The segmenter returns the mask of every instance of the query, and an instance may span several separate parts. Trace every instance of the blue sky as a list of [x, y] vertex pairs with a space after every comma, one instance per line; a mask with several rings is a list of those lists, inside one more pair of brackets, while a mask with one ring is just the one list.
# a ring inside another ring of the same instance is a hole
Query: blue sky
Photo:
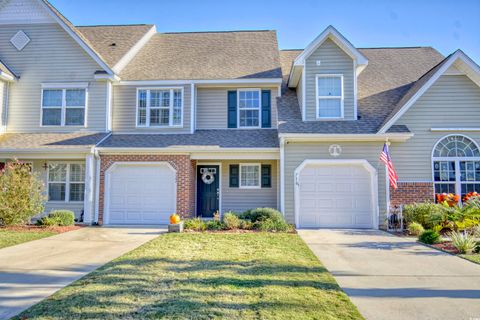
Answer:
[[328, 25], [333, 25], [357, 47], [424, 46], [433, 46], [445, 56], [460, 47], [480, 65], [480, 0], [338, 0], [334, 1], [316, 0], [239, 0], [235, 1], [225, 0], [161, 0], [50, 0], [68, 18], [76, 25], [155, 23], [159, 32], [270, 29], [277, 29], [280, 49], [303, 48], [319, 34]]

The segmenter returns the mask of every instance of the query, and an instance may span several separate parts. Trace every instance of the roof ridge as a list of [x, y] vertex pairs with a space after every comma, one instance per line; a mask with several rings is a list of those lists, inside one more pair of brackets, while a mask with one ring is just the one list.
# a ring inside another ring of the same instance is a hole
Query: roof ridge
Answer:
[[436, 49], [431, 46], [381, 46], [379, 47], [359, 47], [356, 49], [408, 49], [425, 48], [430, 48], [436, 50]]
[[98, 24], [96, 25], [76, 25], [75, 27], [79, 28], [88, 27], [112, 27], [135, 26], [152, 26], [155, 24], [120, 24], [104, 25]]
[[238, 30], [212, 31], [195, 31], [175, 32], [159, 32], [159, 34], [178, 34], [197, 33], [230, 33], [253, 32], [276, 32], [276, 30], [270, 29], [260, 29], [256, 30]]

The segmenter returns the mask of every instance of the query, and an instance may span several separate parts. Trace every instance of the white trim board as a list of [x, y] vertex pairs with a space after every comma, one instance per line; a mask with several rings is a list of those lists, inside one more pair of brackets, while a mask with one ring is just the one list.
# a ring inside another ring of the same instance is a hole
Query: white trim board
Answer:
[[423, 86], [411, 97], [391, 119], [387, 121], [377, 133], [384, 133], [408, 111], [413, 104], [447, 71], [453, 64], [459, 61], [464, 63], [465, 70], [461, 70], [466, 72], [467, 76], [479, 86], [480, 86], [480, 67], [469, 57], [461, 50], [456, 50], [447, 60]]

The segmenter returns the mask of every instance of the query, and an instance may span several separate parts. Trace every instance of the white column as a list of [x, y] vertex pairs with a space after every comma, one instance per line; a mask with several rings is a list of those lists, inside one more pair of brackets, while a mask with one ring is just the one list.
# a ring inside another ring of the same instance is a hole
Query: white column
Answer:
[[95, 192], [94, 183], [95, 182], [94, 175], [95, 170], [94, 165], [95, 161], [93, 153], [86, 156], [85, 173], [85, 186], [84, 209], [84, 224], [91, 224], [93, 220], [94, 204], [94, 196]]

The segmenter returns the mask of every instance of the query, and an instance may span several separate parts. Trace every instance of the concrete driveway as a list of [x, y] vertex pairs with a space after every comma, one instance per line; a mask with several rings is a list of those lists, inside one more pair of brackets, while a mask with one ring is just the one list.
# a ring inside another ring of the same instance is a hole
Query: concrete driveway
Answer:
[[299, 234], [325, 266], [334, 276], [339, 284], [366, 319], [463, 319], [476, 320], [480, 319], [480, 265], [429, 248], [418, 244], [412, 239], [400, 238], [381, 231], [337, 230], [300, 230]]
[[156, 237], [166, 229], [162, 228], [122, 227], [89, 227], [43, 239], [37, 240], [6, 248], [0, 249], [0, 319], [7, 319], [49, 296], [56, 291], [87, 274], [115, 258], [131, 250]]

